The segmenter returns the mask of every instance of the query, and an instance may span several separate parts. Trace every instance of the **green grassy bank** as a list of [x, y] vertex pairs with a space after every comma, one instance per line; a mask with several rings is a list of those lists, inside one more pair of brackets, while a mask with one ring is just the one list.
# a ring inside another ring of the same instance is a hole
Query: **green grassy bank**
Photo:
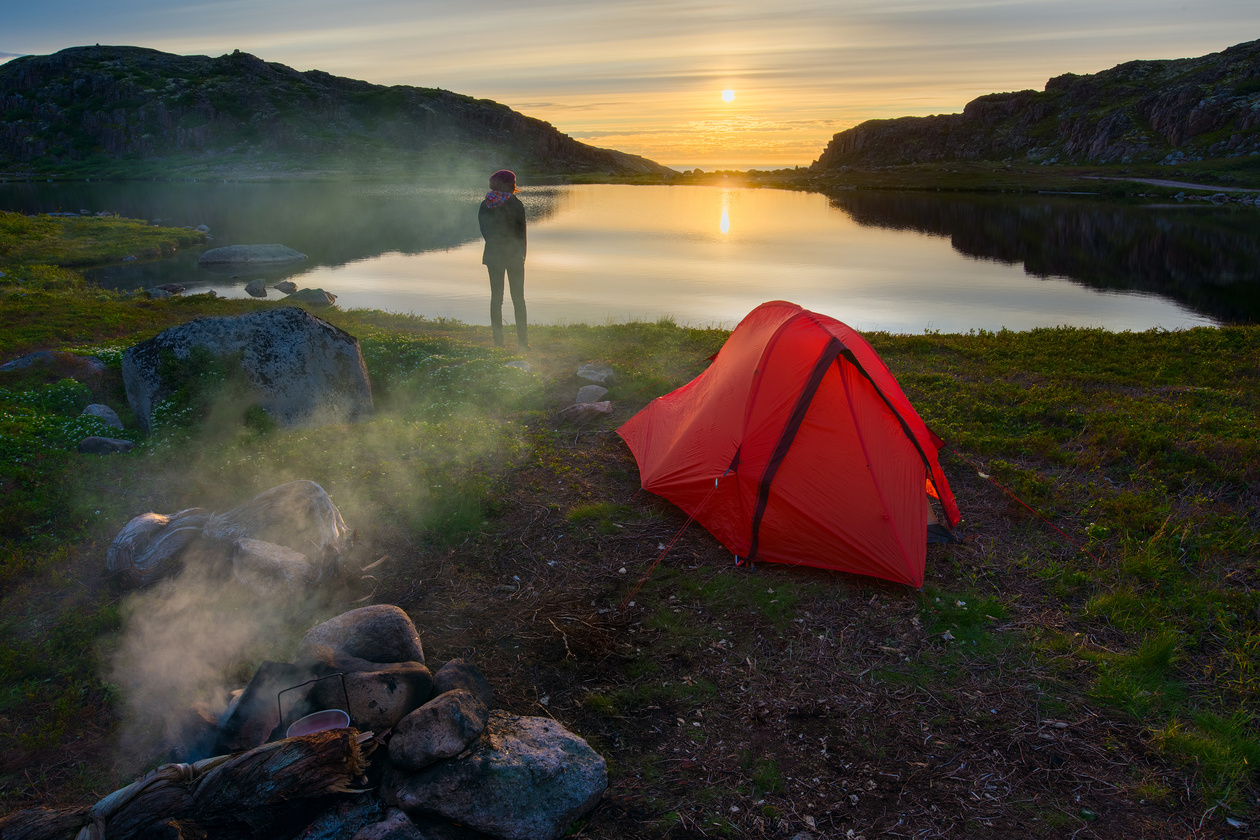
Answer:
[[[483, 328], [369, 311], [320, 310], [315, 313], [359, 338], [372, 379], [377, 416], [355, 426], [284, 431], [258, 418], [213, 369], [173, 401], [147, 438], [129, 416], [118, 367], [124, 347], [195, 316], [233, 314], [275, 304], [198, 296], [147, 301], [87, 288], [49, 242], [100, 239], [95, 259], [116, 259], [143, 246], [117, 237], [184, 235], [120, 222], [12, 219], [5, 213], [0, 285], [0, 363], [43, 348], [98, 356], [108, 373], [89, 384], [29, 371], [0, 375], [0, 809], [94, 800], [164, 758], [154, 723], [139, 720], [118, 661], [147, 594], [121, 592], [103, 576], [105, 547], [133, 515], [199, 506], [222, 510], [286, 479], [310, 478], [328, 489], [368, 558], [389, 557], [373, 598], [400, 604], [418, 619], [427, 649], [483, 663], [507, 709], [552, 715], [589, 739], [610, 761], [611, 795], [579, 830], [607, 837], [784, 836], [815, 826], [843, 837], [846, 826], [935, 827], [944, 835], [1177, 836], [1188, 826], [1229, 827], [1260, 818], [1256, 770], [1260, 757], [1260, 327], [1119, 333], [1071, 328], [959, 335], [867, 335], [925, 420], [947, 443], [942, 459], [963, 513], [963, 544], [931, 547], [923, 591], [782, 566], [742, 571], [695, 525], [645, 583], [628, 614], [615, 609], [685, 518], [638, 490], [634, 463], [611, 431], [651, 398], [689, 380], [727, 335], [668, 322], [533, 328], [530, 372], [509, 368]], [[618, 372], [613, 415], [576, 430], [554, 414], [572, 401], [578, 364], [603, 360]], [[309, 622], [258, 640], [223, 670], [239, 681], [260, 658], [282, 658]], [[80, 456], [74, 446], [86, 433], [130, 437], [137, 449], [117, 456]], [[78, 415], [89, 402], [109, 402], [128, 426], [119, 434]], [[919, 790], [919, 805], [897, 798], [887, 775]], [[322, 617], [350, 606], [331, 595], [309, 608]]]

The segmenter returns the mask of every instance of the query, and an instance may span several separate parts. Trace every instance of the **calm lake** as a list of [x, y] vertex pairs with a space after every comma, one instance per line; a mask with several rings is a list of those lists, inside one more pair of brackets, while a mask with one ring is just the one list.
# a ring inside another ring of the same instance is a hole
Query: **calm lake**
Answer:
[[[854, 192], [826, 195], [765, 189], [682, 186], [582, 185], [527, 187], [520, 193], [530, 217], [526, 291], [531, 324], [597, 324], [671, 317], [681, 324], [731, 327], [760, 302], [781, 298], [837, 318], [860, 330], [908, 333], [1073, 325], [1126, 331], [1260, 321], [1260, 208], [1193, 203], [1163, 205], [1110, 203], [1088, 197], [939, 197], [935, 194]], [[488, 290], [475, 214], [484, 189], [345, 183], [221, 183], [145, 182], [52, 184], [0, 182], [0, 209], [34, 212], [110, 212], [177, 225], [208, 225], [214, 238], [210, 245], [282, 243], [310, 257], [286, 271], [215, 274], [197, 266], [198, 248], [168, 260], [128, 263], [91, 274], [107, 287], [134, 288], [173, 282], [238, 298], [251, 279], [287, 280], [335, 293], [341, 308], [373, 308], [488, 325]]]

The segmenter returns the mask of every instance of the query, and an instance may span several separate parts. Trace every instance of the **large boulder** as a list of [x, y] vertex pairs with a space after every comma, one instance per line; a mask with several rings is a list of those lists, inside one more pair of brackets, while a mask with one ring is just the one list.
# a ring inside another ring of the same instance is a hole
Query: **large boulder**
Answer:
[[281, 425], [315, 425], [359, 419], [373, 411], [372, 396], [367, 370], [356, 338], [297, 307], [282, 307], [237, 316], [200, 318], [168, 330], [125, 351], [121, 365], [128, 402], [141, 426], [148, 432], [153, 409], [184, 383], [169, 379], [161, 360], [168, 354], [179, 360], [187, 359], [196, 347], [219, 359], [239, 359], [240, 368], [254, 392], [256, 403]]
[[549, 718], [521, 717], [497, 710], [492, 712], [486, 730], [468, 752], [413, 774], [392, 770], [386, 777], [383, 792], [386, 802], [408, 812], [435, 814], [503, 840], [553, 840], [562, 836], [570, 825], [597, 805], [607, 786], [606, 762], [582, 739]]
[[252, 267], [290, 264], [307, 259], [307, 255], [280, 244], [262, 244], [260, 245], [236, 245], [219, 247], [207, 250], [199, 256], [198, 263], [203, 266], [247, 264]]

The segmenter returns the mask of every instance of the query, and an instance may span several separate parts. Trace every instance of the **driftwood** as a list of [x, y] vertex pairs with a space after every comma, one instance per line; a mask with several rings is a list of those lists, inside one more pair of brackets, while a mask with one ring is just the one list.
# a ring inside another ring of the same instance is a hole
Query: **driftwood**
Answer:
[[225, 545], [232, 545], [242, 539], [258, 540], [290, 548], [305, 555], [312, 563], [315, 582], [323, 582], [334, 575], [349, 534], [338, 510], [321, 486], [311, 481], [301, 480], [271, 488], [227, 512], [210, 516], [204, 527], [204, 537]]
[[366, 768], [361, 744], [371, 738], [352, 729], [338, 729], [272, 742], [238, 755], [213, 757], [193, 764], [172, 764], [161, 767], [134, 783], [111, 794], [90, 808], [22, 810], [0, 820], [0, 837], [10, 840], [123, 840], [143, 837], [161, 825], [176, 822], [193, 830], [243, 825], [246, 835], [274, 836], [291, 812], [292, 801], [351, 791]]
[[150, 512], [136, 517], [127, 524], [111, 543], [107, 551], [106, 568], [109, 574], [118, 576], [126, 583], [133, 585], [144, 585], [155, 581], [170, 568], [188, 545], [199, 537], [210, 516], [209, 512], [201, 508], [191, 508], [167, 515]]

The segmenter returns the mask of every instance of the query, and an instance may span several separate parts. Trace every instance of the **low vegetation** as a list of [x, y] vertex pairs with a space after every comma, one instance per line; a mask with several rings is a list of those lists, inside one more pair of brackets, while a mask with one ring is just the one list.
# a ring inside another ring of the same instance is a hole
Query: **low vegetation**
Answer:
[[[26, 373], [0, 374], [0, 494], [0, 810], [97, 799], [164, 758], [158, 733], [139, 719], [114, 663], [147, 593], [120, 593], [103, 576], [105, 546], [132, 515], [199, 505], [221, 510], [288, 478], [311, 478], [327, 488], [356, 534], [355, 552], [381, 564], [372, 600], [401, 604], [416, 620], [434, 662], [462, 655], [485, 668], [505, 709], [553, 716], [590, 741], [609, 761], [611, 789], [576, 835], [590, 837], [896, 836], [1175, 837], [1227, 831], [1259, 821], [1260, 609], [1260, 327], [1117, 333], [1085, 329], [868, 336], [930, 426], [948, 442], [941, 458], [963, 512], [962, 543], [930, 547], [925, 588], [917, 592], [875, 580], [767, 564], [738, 569], [710, 536], [668, 504], [639, 490], [635, 463], [613, 430], [643, 404], [696, 375], [727, 333], [658, 323], [533, 328], [530, 373], [510, 366], [483, 328], [377, 312], [326, 310], [318, 313], [360, 339], [373, 381], [378, 416], [353, 427], [283, 430], [233, 406], [229, 377], [207, 374], [171, 404], [147, 439], [131, 425], [118, 374], [122, 348], [175, 322], [269, 305], [201, 296], [149, 302], [68, 283], [33, 290], [29, 278], [64, 267], [36, 264], [0, 253], [0, 361], [42, 348], [96, 355], [109, 372], [93, 387]], [[617, 371], [613, 416], [577, 430], [554, 420], [576, 391], [575, 368], [596, 359]], [[90, 401], [106, 401], [122, 412], [137, 450], [121, 456], [79, 456], [73, 445], [89, 429], [78, 413]], [[287, 656], [289, 638], [264, 639], [250, 657]], [[310, 608], [322, 616], [348, 609], [351, 598], [333, 593]], [[247, 661], [228, 668], [225, 681], [249, 674]]]

